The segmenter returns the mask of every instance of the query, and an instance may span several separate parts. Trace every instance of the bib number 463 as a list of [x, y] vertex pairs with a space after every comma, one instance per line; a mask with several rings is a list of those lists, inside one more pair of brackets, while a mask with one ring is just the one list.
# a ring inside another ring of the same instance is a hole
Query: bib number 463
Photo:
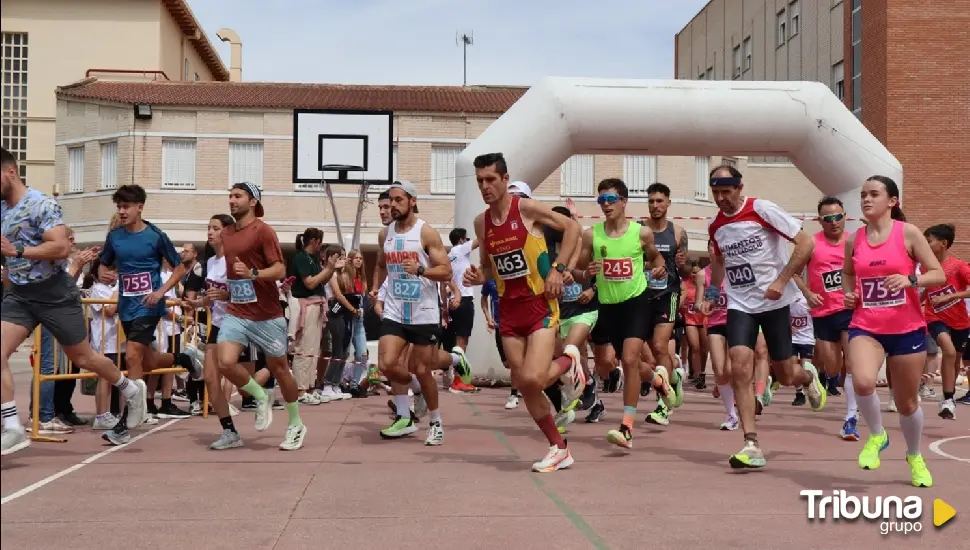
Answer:
[[505, 253], [493, 255], [492, 258], [498, 276], [503, 280], [508, 280], [523, 277], [529, 274], [529, 267], [523, 250], [517, 249]]

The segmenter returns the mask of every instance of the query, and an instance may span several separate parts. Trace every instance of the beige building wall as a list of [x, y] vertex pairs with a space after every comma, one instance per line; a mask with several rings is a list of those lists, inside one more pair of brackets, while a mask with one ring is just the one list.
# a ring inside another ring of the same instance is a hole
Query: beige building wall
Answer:
[[[27, 45], [20, 47], [21, 55], [16, 61], [27, 58], [29, 78], [21, 87], [26, 90], [26, 121], [6, 105], [19, 90], [4, 90], [4, 123], [25, 127], [26, 160], [22, 161], [30, 185], [44, 192], [52, 192], [55, 180], [55, 120], [57, 100], [54, 92], [56, 87], [84, 78], [89, 69], [110, 69], [164, 71], [172, 81], [184, 78], [184, 60], [188, 60], [191, 81], [197, 72], [202, 80], [213, 80], [213, 76], [201, 59], [195, 48], [183, 35], [162, 1], [154, 0], [3, 0], [2, 32], [6, 43], [9, 33], [26, 34]], [[149, 80], [162, 77], [152, 73], [123, 75], [98, 73], [100, 79]], [[12, 48], [9, 53], [4, 51], [4, 62], [15, 53]], [[19, 148], [11, 147], [11, 152], [20, 153]]]
[[[235, 144], [258, 144], [262, 149], [262, 171], [249, 179], [262, 179], [267, 222], [276, 228], [284, 246], [291, 246], [297, 233], [310, 226], [324, 229], [328, 240], [335, 241], [334, 210], [320, 189], [305, 190], [292, 183], [292, 111], [236, 111], [155, 107], [150, 121], [135, 120], [131, 107], [61, 99], [58, 104], [56, 163], [58, 180], [77, 184], [59, 197], [69, 224], [77, 230], [78, 243], [101, 243], [113, 208], [110, 198], [112, 187], [134, 182], [146, 188], [149, 194], [145, 217], [165, 229], [175, 242], [204, 242], [207, 222], [212, 215], [227, 212], [227, 194], [231, 179], [230, 148]], [[470, 229], [471, 220], [454, 221], [453, 169], [435, 175], [434, 161], [446, 148], [458, 152], [497, 117], [402, 112], [395, 117], [397, 178], [410, 180], [418, 187], [421, 215], [445, 236], [456, 224]], [[714, 215], [715, 207], [705, 195], [709, 170], [723, 158], [659, 157], [653, 170], [637, 179], [623, 167], [629, 160], [619, 156], [597, 156], [579, 184], [563, 190], [563, 169], [557, 170], [536, 188], [536, 198], [559, 205], [572, 197], [585, 225], [592, 225], [601, 211], [595, 202], [595, 183], [608, 176], [648, 184], [659, 180], [671, 187], [674, 202], [669, 215], [701, 218]], [[794, 213], [810, 215], [819, 195], [812, 185], [793, 185], [792, 167], [748, 167], [743, 159], [728, 159], [745, 172], [747, 185], [752, 195], [776, 201]], [[163, 188], [163, 147], [172, 140], [194, 145], [194, 184], [181, 189]], [[348, 185], [335, 188], [338, 215], [348, 238], [358, 203], [358, 188]], [[374, 246], [380, 226], [374, 191], [365, 206], [361, 242], [367, 247]], [[688, 229], [694, 257], [706, 254], [706, 222], [702, 219], [677, 221]], [[630, 215], [645, 216], [648, 212], [643, 193], [630, 198]], [[115, 148], [115, 156], [102, 156], [105, 148]], [[105, 174], [114, 174], [114, 180], [104, 181]]]

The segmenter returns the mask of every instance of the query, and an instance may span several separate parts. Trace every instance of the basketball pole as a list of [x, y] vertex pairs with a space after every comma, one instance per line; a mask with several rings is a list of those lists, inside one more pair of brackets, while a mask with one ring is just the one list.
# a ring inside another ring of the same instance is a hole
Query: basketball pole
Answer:
[[324, 190], [329, 200], [331, 205], [337, 240], [341, 246], [345, 246], [345, 243], [339, 218], [338, 209], [333, 193], [331, 184], [324, 180], [323, 179]]
[[369, 184], [362, 177], [359, 192], [357, 209], [352, 240], [351, 249], [360, 249], [360, 236], [362, 223], [362, 219], [365, 207]]

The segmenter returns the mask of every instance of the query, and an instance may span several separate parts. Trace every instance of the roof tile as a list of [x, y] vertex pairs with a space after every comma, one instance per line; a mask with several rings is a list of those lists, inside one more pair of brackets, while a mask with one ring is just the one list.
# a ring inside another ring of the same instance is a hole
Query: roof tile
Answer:
[[91, 78], [57, 89], [57, 97], [131, 104], [254, 109], [350, 109], [429, 112], [504, 113], [527, 91], [525, 87], [400, 86], [237, 82], [133, 82], [101, 81]]

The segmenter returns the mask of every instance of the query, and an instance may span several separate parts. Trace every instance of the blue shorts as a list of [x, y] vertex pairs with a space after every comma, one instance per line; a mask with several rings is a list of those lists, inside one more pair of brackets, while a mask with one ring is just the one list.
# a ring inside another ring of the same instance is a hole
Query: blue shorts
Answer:
[[253, 321], [227, 314], [224, 318], [218, 332], [218, 342], [233, 342], [244, 346], [254, 346], [262, 350], [267, 357], [273, 358], [285, 356], [288, 348], [287, 333], [287, 325], [284, 317], [262, 321]]
[[926, 352], [927, 331], [922, 328], [907, 333], [897, 334], [874, 334], [864, 330], [856, 328], [849, 328], [849, 337], [850, 341], [854, 338], [860, 336], [867, 336], [877, 341], [883, 348], [887, 356], [891, 357]]
[[836, 343], [841, 342], [841, 333], [849, 330], [849, 325], [852, 318], [852, 310], [842, 310], [842, 311], [819, 317], [813, 317], [813, 327], [815, 334], [817, 340]]

